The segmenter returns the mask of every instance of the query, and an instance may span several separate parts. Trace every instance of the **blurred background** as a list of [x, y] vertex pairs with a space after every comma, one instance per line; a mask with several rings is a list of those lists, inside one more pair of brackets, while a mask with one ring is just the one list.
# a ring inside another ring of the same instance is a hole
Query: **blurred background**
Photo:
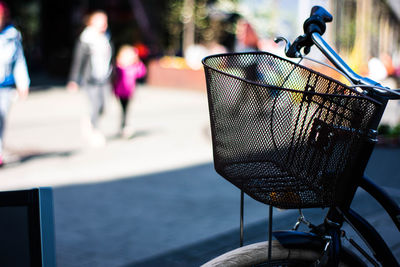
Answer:
[[[399, 66], [399, 41], [400, 31], [399, 27], [400, 5], [396, 0], [332, 0], [318, 1], [300, 0], [296, 1], [282, 0], [184, 0], [178, 1], [174, 0], [152, 1], [128, 0], [95, 1], [85, 0], [60, 1], [40, 0], [15, 0], [9, 2], [15, 23], [22, 33], [24, 47], [31, 75], [38, 73], [47, 75], [53, 78], [65, 79], [69, 70], [74, 44], [82, 29], [84, 16], [92, 10], [103, 9], [109, 16], [109, 31], [116, 50], [122, 44], [128, 43], [142, 45], [149, 50], [143, 51], [149, 59], [159, 59], [164, 56], [181, 57], [188, 53], [187, 49], [195, 45], [201, 45], [209, 49], [215, 48], [217, 44], [222, 45], [228, 50], [232, 51], [235, 45], [236, 23], [241, 16], [252, 24], [260, 40], [260, 49], [271, 49], [271, 45], [268, 41], [279, 35], [292, 39], [301, 33], [302, 23], [309, 14], [311, 6], [318, 4], [327, 8], [335, 18], [328, 28], [328, 39], [340, 53], [350, 60], [351, 64], [362, 72], [367, 73], [367, 62], [370, 57], [390, 57], [395, 67]], [[192, 60], [183, 60], [174, 57], [173, 62], [165, 61], [165, 65], [170, 63], [172, 67], [189, 68]], [[201, 49], [193, 49], [195, 54], [202, 53]], [[34, 84], [40, 84], [41, 79], [34, 79]], [[196, 68], [199, 64], [193, 63], [192, 67]]]
[[[201, 59], [209, 54], [244, 50], [239, 44], [243, 39], [248, 48], [267, 51], [282, 55], [283, 47], [272, 42], [274, 37], [283, 36], [292, 40], [302, 33], [303, 22], [309, 15], [312, 5], [322, 5], [333, 15], [334, 21], [327, 26], [326, 39], [358, 73], [371, 77], [378, 72], [383, 74], [375, 78], [387, 86], [400, 87], [400, 2], [396, 0], [133, 0], [6, 0], [10, 7], [13, 24], [21, 31], [25, 55], [31, 80], [31, 94], [24, 101], [14, 101], [8, 118], [5, 136], [5, 165], [0, 170], [0, 190], [14, 190], [42, 186], [53, 187], [57, 262], [59, 266], [196, 266], [219, 254], [238, 246], [239, 206], [239, 191], [216, 174], [213, 167], [206, 89]], [[122, 44], [130, 44], [136, 47], [140, 57], [147, 67], [147, 76], [138, 81], [138, 89], [130, 106], [128, 119], [134, 130], [133, 135], [121, 137], [118, 132], [121, 110], [114, 96], [110, 93], [99, 127], [106, 139], [106, 145], [92, 147], [82, 135], [82, 120], [87, 111], [87, 101], [83, 92], [70, 93], [66, 89], [75, 43], [85, 26], [83, 22], [90, 11], [103, 9], [108, 16], [108, 30], [115, 53]], [[373, 177], [384, 177], [375, 181], [384, 186], [396, 201], [400, 202], [400, 173], [397, 167], [400, 156], [400, 115], [398, 103], [393, 103], [388, 108], [381, 131], [381, 139], [366, 172]], [[360, 192], [355, 205], [381, 231], [398, 258], [400, 257], [400, 239], [381, 209]], [[266, 240], [266, 216], [269, 208], [246, 197], [245, 243]], [[298, 216], [295, 211], [276, 211], [276, 228], [290, 228]], [[319, 53], [313, 49], [312, 56], [321, 59]], [[246, 32], [241, 27], [243, 20], [248, 24]], [[311, 211], [311, 218], [317, 218], [318, 212]], [[329, 70], [317, 67], [321, 71], [336, 75]], [[378, 64], [368, 66], [373, 58]]]

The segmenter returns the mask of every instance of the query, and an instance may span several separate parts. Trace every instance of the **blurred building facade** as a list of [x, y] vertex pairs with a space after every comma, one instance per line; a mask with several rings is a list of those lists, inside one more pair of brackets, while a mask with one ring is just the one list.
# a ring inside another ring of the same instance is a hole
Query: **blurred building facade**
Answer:
[[[355, 70], [365, 74], [368, 60], [373, 57], [380, 58], [386, 58], [389, 56], [394, 65], [400, 66], [400, 1], [395, 0], [321, 0], [318, 2], [329, 10], [333, 16], [332, 26], [328, 27], [327, 34], [330, 42], [349, 62]], [[306, 0], [300, 0], [299, 9], [309, 13], [309, 11], [316, 1]], [[310, 14], [303, 14], [304, 17]]]
[[364, 0], [337, 0], [332, 2], [332, 7], [336, 15], [336, 19], [334, 23], [335, 37], [335, 44], [337, 48], [347, 54], [354, 67], [359, 66], [361, 72], [365, 72], [365, 61], [373, 57], [385, 60], [385, 57], [390, 57], [394, 65], [400, 65], [400, 1]]
[[[260, 18], [256, 24], [260, 28], [273, 27], [268, 30], [271, 38], [277, 35], [289, 35], [285, 29], [289, 29], [297, 36], [301, 31], [302, 23], [309, 13], [312, 6], [318, 4], [327, 8], [334, 15], [334, 20], [328, 28], [327, 37], [337, 50], [347, 58], [356, 69], [362, 72], [369, 58], [389, 55], [395, 65], [400, 65], [400, 1], [396, 0], [299, 0], [295, 1], [289, 0], [231, 0], [124, 0], [8, 0], [15, 22], [22, 32], [24, 40], [24, 46], [30, 71], [43, 70], [61, 77], [66, 77], [69, 69], [72, 52], [76, 39], [83, 28], [83, 21], [86, 13], [92, 10], [101, 9], [108, 13], [112, 41], [116, 47], [124, 43], [142, 42], [147, 45], [153, 54], [162, 54], [171, 47], [168, 43], [177, 42], [173, 49], [178, 50], [197, 41], [193, 38], [199, 31], [203, 31], [205, 36], [214, 36], [222, 35], [214, 32], [230, 29], [233, 22], [228, 20], [218, 28], [213, 26], [212, 21], [194, 26], [189, 24], [195, 20], [185, 20], [187, 13], [196, 16], [196, 20], [206, 19], [212, 16], [210, 6], [220, 2], [225, 4], [231, 2], [233, 9], [228, 11], [236, 14], [253, 5]], [[278, 20], [284, 15], [293, 21], [297, 14], [297, 21], [288, 23]], [[177, 21], [169, 21], [170, 25], [177, 25], [171, 31], [166, 24], [166, 16]], [[170, 12], [177, 12], [176, 16], [171, 16]], [[287, 9], [289, 1], [291, 9]], [[177, 34], [172, 34], [174, 29]], [[166, 51], [171, 54], [170, 50]]]
[[30, 71], [44, 70], [54, 75], [65, 77], [68, 72], [72, 53], [76, 40], [83, 28], [85, 16], [91, 11], [102, 9], [109, 15], [109, 29], [113, 43], [116, 47], [125, 43], [133, 44], [137, 42], [145, 43], [152, 48], [154, 52], [161, 48], [163, 41], [158, 39], [162, 34], [163, 29], [162, 20], [158, 19], [162, 16], [166, 1], [150, 0], [143, 1], [138, 0], [17, 0], [6, 1], [10, 6], [14, 22], [23, 34], [23, 43]]

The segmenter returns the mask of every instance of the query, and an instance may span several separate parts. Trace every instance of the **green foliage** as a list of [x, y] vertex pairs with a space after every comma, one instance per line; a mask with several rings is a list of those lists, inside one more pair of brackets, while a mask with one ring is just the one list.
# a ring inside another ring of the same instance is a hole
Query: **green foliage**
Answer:
[[395, 137], [400, 137], [400, 123], [398, 124], [392, 128], [390, 134]]
[[337, 49], [346, 51], [350, 51], [354, 47], [354, 43], [356, 38], [356, 16], [354, 15], [356, 12], [356, 2], [352, 0], [337, 0], [336, 5], [337, 13], [335, 18], [336, 22], [335, 21], [336, 29], [336, 43]]
[[388, 135], [390, 132], [390, 126], [386, 124], [381, 124], [380, 126], [379, 124], [378, 130], [378, 134], [381, 135]]
[[[210, 8], [211, 6], [217, 9], [222, 10], [227, 13], [234, 12], [239, 1], [237, 0], [193, 0], [194, 2], [193, 10], [184, 10], [185, 0], [169, 0], [167, 6], [167, 13], [165, 17], [165, 22], [168, 38], [168, 49], [170, 54], [175, 53], [181, 49], [181, 45], [184, 23], [192, 18], [195, 26], [195, 43], [206, 43], [216, 39], [218, 42], [224, 32], [230, 30], [231, 25], [227, 25], [223, 20], [212, 18], [210, 14]], [[192, 13], [194, 17], [190, 17]]]
[[381, 124], [378, 128], [378, 134], [381, 135], [389, 137], [400, 137], [400, 123], [396, 125], [393, 127], [388, 126], [390, 125], [385, 124]]
[[181, 20], [181, 15], [183, 7], [183, 0], [169, 0], [167, 9], [167, 13], [165, 17], [165, 21], [168, 37], [168, 48], [175, 51], [179, 50], [180, 46], [182, 30], [183, 30], [183, 26]]

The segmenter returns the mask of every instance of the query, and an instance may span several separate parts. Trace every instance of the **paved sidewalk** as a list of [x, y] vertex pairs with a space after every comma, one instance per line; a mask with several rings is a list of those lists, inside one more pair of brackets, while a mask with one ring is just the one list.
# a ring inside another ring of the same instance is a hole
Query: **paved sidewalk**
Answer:
[[120, 117], [120, 109], [115, 99], [111, 97], [99, 127], [109, 141], [105, 147], [90, 147], [81, 130], [81, 124], [85, 121], [88, 107], [84, 93], [69, 93], [63, 88], [54, 88], [50, 90], [32, 93], [26, 101], [16, 102], [11, 110], [5, 138], [7, 167], [0, 171], [0, 189], [11, 189], [36, 186], [57, 186], [71, 184], [107, 181], [124, 177], [177, 168], [211, 161], [212, 154], [209, 137], [207, 105], [205, 93], [201, 92], [140, 87], [130, 108], [128, 121], [134, 128], [135, 132], [131, 138], [122, 138], [118, 137]]
[[[119, 108], [115, 99], [111, 99], [100, 125], [109, 142], [103, 147], [90, 147], [81, 134], [81, 123], [86, 113], [86, 99], [82, 93], [70, 94], [62, 88], [55, 88], [45, 91], [35, 92], [25, 101], [16, 103], [11, 111], [6, 138], [6, 148], [9, 164], [0, 171], [0, 190], [9, 190], [51, 185], [54, 189], [57, 266], [196, 266], [238, 245], [239, 205], [239, 191], [217, 175], [213, 169], [206, 96], [204, 92], [166, 89], [141, 86], [130, 110], [130, 121], [137, 132], [130, 138], [118, 137]], [[400, 149], [380, 148], [374, 154], [367, 173], [373, 177], [382, 177], [377, 183], [383, 185], [400, 204], [400, 170], [397, 166], [400, 158]], [[398, 257], [400, 253], [399, 233], [383, 215], [382, 210], [360, 191], [355, 204], [358, 210], [381, 230]], [[246, 197], [245, 221], [246, 225], [246, 242], [266, 240], [266, 218], [269, 208]], [[297, 215], [295, 211], [275, 211], [274, 229], [287, 228], [293, 224]], [[319, 216], [319, 210], [309, 210], [309, 216], [313, 219]]]

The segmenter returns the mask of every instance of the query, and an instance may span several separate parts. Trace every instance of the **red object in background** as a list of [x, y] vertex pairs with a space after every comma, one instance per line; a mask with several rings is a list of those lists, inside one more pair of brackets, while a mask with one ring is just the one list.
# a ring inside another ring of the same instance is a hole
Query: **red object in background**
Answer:
[[395, 69], [392, 59], [390, 55], [385, 53], [386, 54], [381, 55], [381, 60], [385, 67], [389, 76], [395, 75], [396, 70]]
[[149, 56], [150, 52], [149, 48], [144, 44], [142, 43], [138, 43], [133, 46], [137, 49], [138, 55], [141, 60], [145, 60]]
[[0, 16], [6, 19], [5, 20], [6, 22], [9, 18], [9, 9], [6, 3], [2, 1], [0, 1]]

